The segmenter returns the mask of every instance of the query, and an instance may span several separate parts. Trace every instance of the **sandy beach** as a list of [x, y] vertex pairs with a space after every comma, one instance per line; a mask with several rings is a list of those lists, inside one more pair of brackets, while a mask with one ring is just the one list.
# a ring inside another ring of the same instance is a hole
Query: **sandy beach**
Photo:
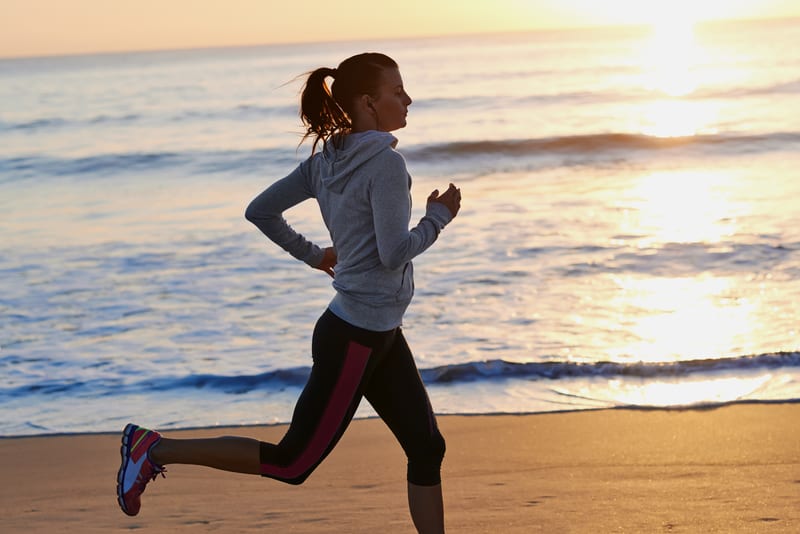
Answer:
[[[663, 411], [617, 410], [512, 416], [442, 416], [439, 422], [449, 444], [443, 472], [448, 531], [465, 533], [744, 532], [800, 533], [800, 404], [739, 405], [707, 410]], [[190, 466], [169, 466], [167, 476], [148, 486], [140, 515], [132, 518], [123, 515], [116, 505], [115, 477], [118, 466], [119, 435], [107, 434], [0, 439], [0, 464], [4, 483], [0, 492], [0, 532], [107, 532], [134, 531], [353, 533], [413, 533], [405, 502], [405, 462], [400, 448], [380, 420], [356, 420], [332, 454], [303, 486], [294, 487], [263, 479]], [[278, 440], [285, 427], [216, 428], [166, 433], [172, 436], [245, 435], [267, 440]]]

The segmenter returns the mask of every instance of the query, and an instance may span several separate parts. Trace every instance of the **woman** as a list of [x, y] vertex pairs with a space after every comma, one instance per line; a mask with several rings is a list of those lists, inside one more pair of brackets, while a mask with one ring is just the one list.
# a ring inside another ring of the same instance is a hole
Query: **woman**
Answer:
[[[229, 471], [256, 474], [294, 484], [301, 484], [334, 447], [351, 420], [363, 395], [392, 430], [406, 453], [409, 505], [413, 521], [419, 532], [444, 532], [440, 469], [446, 447], [400, 325], [414, 290], [412, 259], [432, 245], [443, 228], [459, 213], [461, 192], [453, 184], [441, 195], [435, 190], [428, 196], [425, 216], [410, 230], [410, 180], [403, 157], [394, 150], [397, 140], [390, 132], [405, 127], [407, 111], [412, 101], [405, 90], [397, 64], [384, 54], [366, 53], [347, 58], [336, 69], [320, 68], [309, 74], [301, 97], [301, 118], [307, 128], [305, 138], [313, 137], [312, 155], [288, 175], [254, 198], [245, 215], [267, 236], [299, 260], [332, 276], [335, 296], [315, 326], [312, 342], [313, 366], [285, 437], [277, 445], [240, 437], [188, 440], [166, 439], [158, 433], [130, 424], [124, 430], [118, 493], [120, 506], [128, 515], [137, 515], [145, 485], [164, 471], [163, 465], [177, 463], [203, 465]], [[322, 249], [295, 231], [281, 216], [284, 211], [309, 198], [316, 198], [334, 246]], [[334, 80], [329, 90], [326, 78]]]

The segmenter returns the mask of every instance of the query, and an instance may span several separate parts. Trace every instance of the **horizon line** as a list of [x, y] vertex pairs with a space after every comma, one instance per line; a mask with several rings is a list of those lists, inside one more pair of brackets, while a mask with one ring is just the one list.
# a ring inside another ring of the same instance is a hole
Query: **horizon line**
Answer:
[[[547, 26], [527, 29], [477, 31], [386, 37], [368, 37], [353, 39], [326, 39], [311, 41], [283, 41], [273, 42], [183, 46], [159, 48], [145, 48], [54, 53], [37, 53], [7, 56], [0, 53], [0, 61], [29, 60], [38, 60], [100, 56], [199, 51], [289, 46], [298, 45], [315, 45], [357, 43], [372, 41], [379, 41], [383, 42], [454, 38], [475, 36], [516, 35], [578, 31], [603, 30], [612, 31], [616, 29], [633, 30], [643, 30], [651, 27], [650, 23], [622, 23], [614, 24], [553, 27]], [[776, 17], [713, 19], [699, 21], [695, 24], [702, 26], [720, 24], [753, 23], [771, 23], [800, 21], [800, 16]]]

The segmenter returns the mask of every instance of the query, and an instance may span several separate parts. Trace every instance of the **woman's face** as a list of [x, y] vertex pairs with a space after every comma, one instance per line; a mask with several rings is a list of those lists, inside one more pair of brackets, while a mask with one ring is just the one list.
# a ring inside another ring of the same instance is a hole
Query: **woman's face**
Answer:
[[395, 68], [383, 69], [382, 80], [377, 93], [371, 104], [377, 120], [376, 130], [390, 132], [405, 127], [408, 106], [412, 103], [412, 99], [405, 91], [399, 69]]

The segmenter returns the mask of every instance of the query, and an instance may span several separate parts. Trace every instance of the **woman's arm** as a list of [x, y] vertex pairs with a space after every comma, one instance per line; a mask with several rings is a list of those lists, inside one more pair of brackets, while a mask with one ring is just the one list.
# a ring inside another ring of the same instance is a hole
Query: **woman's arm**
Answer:
[[254, 199], [247, 208], [245, 214], [246, 219], [258, 227], [266, 236], [293, 256], [311, 266], [316, 268], [322, 263], [325, 256], [325, 251], [294, 230], [283, 217], [283, 212], [309, 198], [313, 198], [313, 194], [308, 187], [301, 165], [289, 175], [273, 184]]
[[392, 158], [383, 165], [383, 172], [374, 180], [370, 200], [372, 207], [379, 256], [382, 264], [391, 269], [399, 268], [431, 246], [436, 240], [440, 231], [452, 220], [455, 215], [446, 204], [440, 201], [438, 195], [429, 197], [425, 214], [413, 229], [409, 230], [411, 203], [409, 188], [410, 180], [402, 156], [393, 152], [387, 152], [387, 157]]

